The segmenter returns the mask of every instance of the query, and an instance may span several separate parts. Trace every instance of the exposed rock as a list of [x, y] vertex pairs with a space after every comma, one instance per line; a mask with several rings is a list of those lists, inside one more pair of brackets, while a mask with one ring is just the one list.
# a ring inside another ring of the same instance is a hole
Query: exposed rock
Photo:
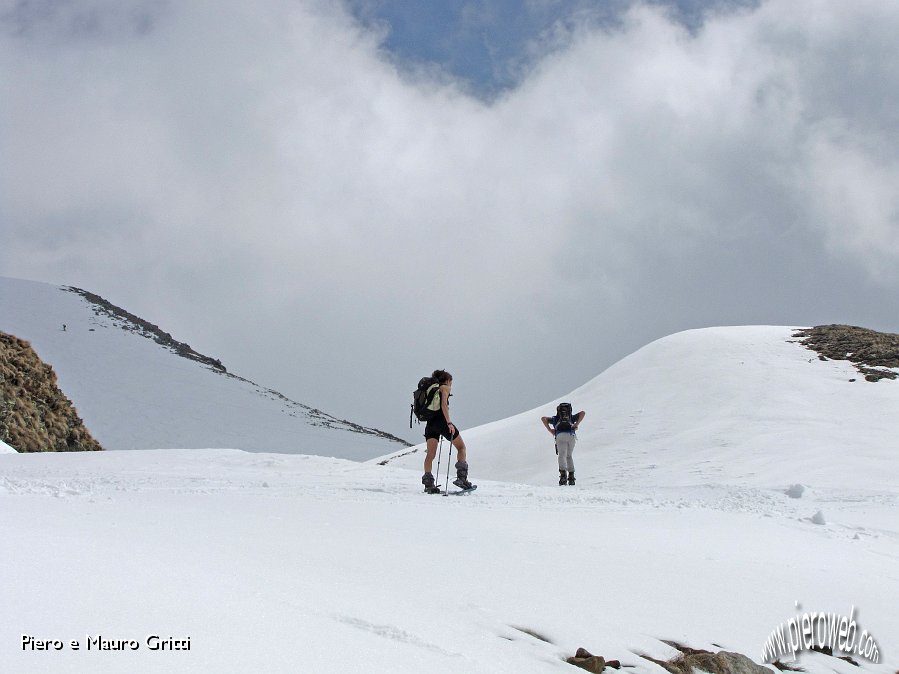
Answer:
[[899, 334], [884, 333], [860, 327], [836, 324], [799, 330], [793, 336], [801, 339], [800, 343], [819, 354], [820, 360], [846, 360], [852, 362], [867, 381], [874, 382], [884, 379], [896, 379], [899, 375], [890, 369], [899, 368]]
[[202, 364], [220, 375], [244, 382], [260, 389], [268, 397], [281, 400], [290, 411], [291, 416], [297, 416], [293, 410], [306, 417], [311, 425], [316, 426], [350, 431], [364, 435], [373, 435], [410, 447], [411, 443], [390, 433], [335, 417], [312, 407], [291, 400], [274, 390], [264, 388], [245, 378], [229, 373], [220, 360], [197, 352], [187, 344], [177, 340], [157, 326], [113, 304], [97, 294], [72, 286], [62, 288], [78, 295], [90, 304], [95, 315], [107, 317], [113, 325], [123, 330], [137, 334], [154, 341], [169, 350], [182, 357]]
[[58, 388], [56, 375], [50, 366], [42, 362], [28, 342], [0, 331], [0, 439], [20, 452], [67, 451], [91, 451], [103, 449], [86, 429], [73, 404]]
[[681, 651], [681, 655], [667, 661], [658, 660], [645, 655], [643, 657], [661, 666], [673, 674], [691, 674], [695, 671], [707, 672], [711, 674], [771, 674], [771, 670], [764, 666], [756, 663], [743, 654], [725, 651], [720, 651], [716, 653], [699, 649], [694, 649], [670, 642], [665, 642]]
[[811, 650], [821, 653], [828, 656], [843, 660], [859, 668], [859, 663], [849, 656], [835, 656], [832, 647], [826, 646], [812, 645]]
[[597, 656], [592, 654], [584, 648], [578, 648], [576, 655], [565, 659], [569, 663], [594, 674], [599, 674], [604, 671], [605, 667], [609, 664], [605, 660], [602, 656]]
[[170, 334], [163, 331], [157, 326], [117, 306], [100, 296], [85, 290], [71, 286], [64, 289], [79, 295], [89, 302], [93, 307], [95, 314], [108, 316], [116, 324], [124, 330], [139, 333], [185, 358], [202, 363], [219, 372], [226, 372], [226, 369], [219, 359], [212, 358], [199, 353], [186, 344], [175, 340]]

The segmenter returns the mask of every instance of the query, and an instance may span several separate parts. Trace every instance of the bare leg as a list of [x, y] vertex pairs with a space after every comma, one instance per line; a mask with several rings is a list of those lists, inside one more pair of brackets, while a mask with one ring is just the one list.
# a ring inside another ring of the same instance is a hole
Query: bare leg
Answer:
[[457, 451], [457, 461], [462, 462], [466, 462], [466, 448], [465, 444], [460, 435], [451, 442]]
[[436, 455], [438, 446], [438, 440], [434, 438], [430, 438], [426, 440], [426, 455], [424, 461], [424, 473], [431, 473], [433, 461]]

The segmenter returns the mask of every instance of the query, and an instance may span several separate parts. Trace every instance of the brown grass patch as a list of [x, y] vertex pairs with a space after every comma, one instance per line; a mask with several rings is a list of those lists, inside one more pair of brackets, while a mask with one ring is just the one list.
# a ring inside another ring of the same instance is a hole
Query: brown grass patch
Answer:
[[0, 331], [0, 439], [20, 452], [69, 451], [94, 451], [103, 449], [92, 437], [84, 425], [71, 401], [59, 390], [55, 373], [50, 366], [42, 362], [28, 342]]
[[884, 379], [897, 379], [897, 373], [876, 368], [899, 368], [899, 334], [884, 333], [860, 327], [834, 324], [799, 330], [793, 336], [800, 339], [801, 344], [818, 353], [821, 360], [846, 360], [852, 362], [867, 381], [875, 382]]

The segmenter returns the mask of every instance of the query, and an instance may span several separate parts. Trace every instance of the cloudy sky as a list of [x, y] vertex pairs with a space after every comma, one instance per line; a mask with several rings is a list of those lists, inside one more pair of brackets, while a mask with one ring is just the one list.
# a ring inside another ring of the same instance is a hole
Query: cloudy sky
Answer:
[[541, 405], [572, 390], [635, 349], [678, 330], [719, 325], [849, 323], [899, 333], [899, 3], [892, 0], [654, 0], [491, 0], [407, 2], [384, 0], [0, 0], [0, 275], [84, 287], [153, 322], [245, 377], [333, 413], [417, 440], [421, 429], [408, 430], [408, 400], [419, 377], [440, 366], [455, 375], [454, 418], [463, 429]]

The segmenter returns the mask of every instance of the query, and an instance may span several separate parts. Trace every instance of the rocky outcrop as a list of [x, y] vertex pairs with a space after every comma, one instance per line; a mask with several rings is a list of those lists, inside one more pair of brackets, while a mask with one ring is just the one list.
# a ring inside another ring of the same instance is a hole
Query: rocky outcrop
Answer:
[[58, 388], [56, 375], [50, 366], [42, 362], [28, 342], [0, 331], [0, 440], [20, 452], [71, 451], [92, 451], [103, 449], [86, 429], [73, 404]]
[[115, 324], [124, 330], [137, 333], [151, 339], [182, 357], [199, 362], [213, 369], [225, 373], [226, 369], [220, 360], [198, 353], [187, 344], [176, 340], [170, 334], [165, 332], [155, 325], [115, 305], [98, 295], [76, 287], [68, 286], [63, 289], [81, 296], [91, 304], [95, 314], [107, 316]]
[[113, 304], [99, 295], [77, 287], [65, 286], [63, 290], [79, 295], [88, 303], [95, 315], [106, 317], [111, 324], [125, 331], [140, 335], [155, 342], [163, 347], [184, 358], [200, 363], [216, 373], [245, 383], [258, 388], [262, 395], [282, 401], [291, 416], [297, 416], [296, 412], [307, 419], [310, 425], [374, 436], [408, 447], [412, 444], [390, 433], [335, 417], [318, 409], [290, 400], [280, 393], [271, 389], [264, 388], [245, 378], [229, 373], [220, 360], [198, 352], [187, 344], [177, 340], [157, 326]]
[[799, 330], [793, 336], [800, 339], [801, 344], [818, 353], [821, 360], [846, 360], [852, 362], [867, 381], [874, 382], [884, 379], [896, 379], [899, 375], [890, 369], [899, 368], [899, 334], [884, 333], [860, 327], [834, 324]]
[[659, 664], [674, 674], [692, 674], [696, 671], [707, 672], [711, 674], [771, 674], [771, 670], [754, 662], [745, 655], [733, 652], [719, 651], [718, 653], [704, 652], [696, 652], [679, 656], [673, 660]]
[[606, 660], [604, 657], [592, 654], [584, 648], [578, 648], [575, 655], [566, 659], [566, 662], [594, 674], [600, 674], [607, 668], [620, 669], [622, 664], [617, 660]]
[[756, 663], [743, 654], [723, 650], [716, 653], [700, 649], [695, 649], [670, 641], [665, 641], [681, 653], [673, 659], [665, 661], [652, 658], [646, 655], [641, 655], [646, 659], [659, 665], [673, 674], [692, 674], [698, 671], [714, 674], [772, 674], [772, 670]]

